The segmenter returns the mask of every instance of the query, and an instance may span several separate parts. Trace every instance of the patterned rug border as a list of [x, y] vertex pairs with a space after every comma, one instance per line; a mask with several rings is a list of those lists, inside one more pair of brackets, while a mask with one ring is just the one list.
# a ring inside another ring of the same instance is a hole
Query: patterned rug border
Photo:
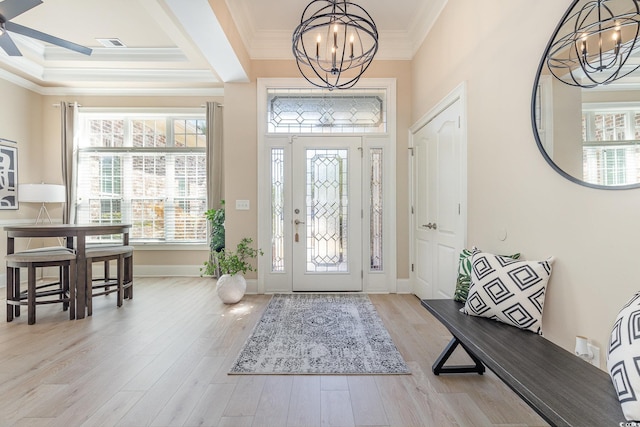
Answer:
[[[348, 293], [313, 293], [278, 294], [273, 294], [259, 319], [254, 326], [251, 332], [241, 348], [232, 365], [227, 375], [277, 375], [281, 376], [296, 375], [304, 376], [309, 375], [346, 376], [358, 376], [367, 375], [371, 376], [384, 375], [412, 375], [412, 374], [406, 362], [393, 341], [388, 331], [375, 307], [371, 301], [368, 294], [360, 293], [356, 294]], [[370, 306], [375, 316], [376, 321], [382, 329], [403, 367], [403, 371], [387, 372], [337, 372], [333, 371], [321, 372], [261, 372], [235, 371], [232, 369], [236, 368], [243, 353], [251, 341], [260, 326], [263, 319], [277, 298], [283, 298], [299, 297], [301, 296], [347, 297], [366, 298], [366, 301]]]

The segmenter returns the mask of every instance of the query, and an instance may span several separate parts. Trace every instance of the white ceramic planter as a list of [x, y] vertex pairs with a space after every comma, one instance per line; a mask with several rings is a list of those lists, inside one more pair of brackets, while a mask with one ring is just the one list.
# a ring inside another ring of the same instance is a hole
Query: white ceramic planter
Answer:
[[226, 304], [234, 304], [240, 301], [246, 292], [246, 280], [242, 274], [228, 275], [230, 274], [224, 274], [217, 279], [216, 291], [220, 299]]

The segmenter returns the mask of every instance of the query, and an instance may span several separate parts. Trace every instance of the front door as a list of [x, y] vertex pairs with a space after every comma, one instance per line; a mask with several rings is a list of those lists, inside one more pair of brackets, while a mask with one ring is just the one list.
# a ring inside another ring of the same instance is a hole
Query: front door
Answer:
[[421, 298], [452, 298], [454, 293], [459, 253], [464, 245], [464, 227], [465, 217], [462, 205], [461, 182], [463, 174], [461, 150], [460, 107], [461, 101], [457, 100], [442, 111], [417, 131], [413, 137], [414, 217], [413, 221], [414, 273], [414, 292]]
[[362, 146], [360, 137], [333, 137], [297, 137], [293, 143], [292, 162], [293, 166], [292, 213], [292, 241], [293, 291], [362, 291], [362, 221], [361, 178]]

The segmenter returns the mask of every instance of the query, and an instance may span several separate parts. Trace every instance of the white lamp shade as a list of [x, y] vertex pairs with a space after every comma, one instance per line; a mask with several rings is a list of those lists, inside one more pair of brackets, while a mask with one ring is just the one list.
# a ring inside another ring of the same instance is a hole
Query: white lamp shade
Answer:
[[65, 186], [56, 184], [18, 184], [18, 202], [37, 203], [65, 203]]

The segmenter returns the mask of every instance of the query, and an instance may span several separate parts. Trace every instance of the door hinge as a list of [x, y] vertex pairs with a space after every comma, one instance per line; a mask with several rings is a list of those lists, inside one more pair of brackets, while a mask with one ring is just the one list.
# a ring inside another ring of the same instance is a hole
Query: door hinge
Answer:
[[411, 267], [411, 272], [412, 272], [416, 271], [414, 269], [414, 265], [412, 262]]
[[461, 204], [458, 204], [458, 214], [461, 215]]
[[361, 209], [361, 219], [365, 218], [364, 217], [364, 211], [365, 210]]
[[361, 271], [361, 279], [365, 278], [364, 277], [364, 273], [362, 269]]
[[411, 213], [413, 216], [414, 212], [414, 208], [415, 207], [411, 206]]
[[414, 149], [413, 147], [409, 147], [408, 149], [410, 152], [410, 154], [413, 158], [414, 154]]
[[458, 116], [458, 128], [461, 128], [461, 116]]

